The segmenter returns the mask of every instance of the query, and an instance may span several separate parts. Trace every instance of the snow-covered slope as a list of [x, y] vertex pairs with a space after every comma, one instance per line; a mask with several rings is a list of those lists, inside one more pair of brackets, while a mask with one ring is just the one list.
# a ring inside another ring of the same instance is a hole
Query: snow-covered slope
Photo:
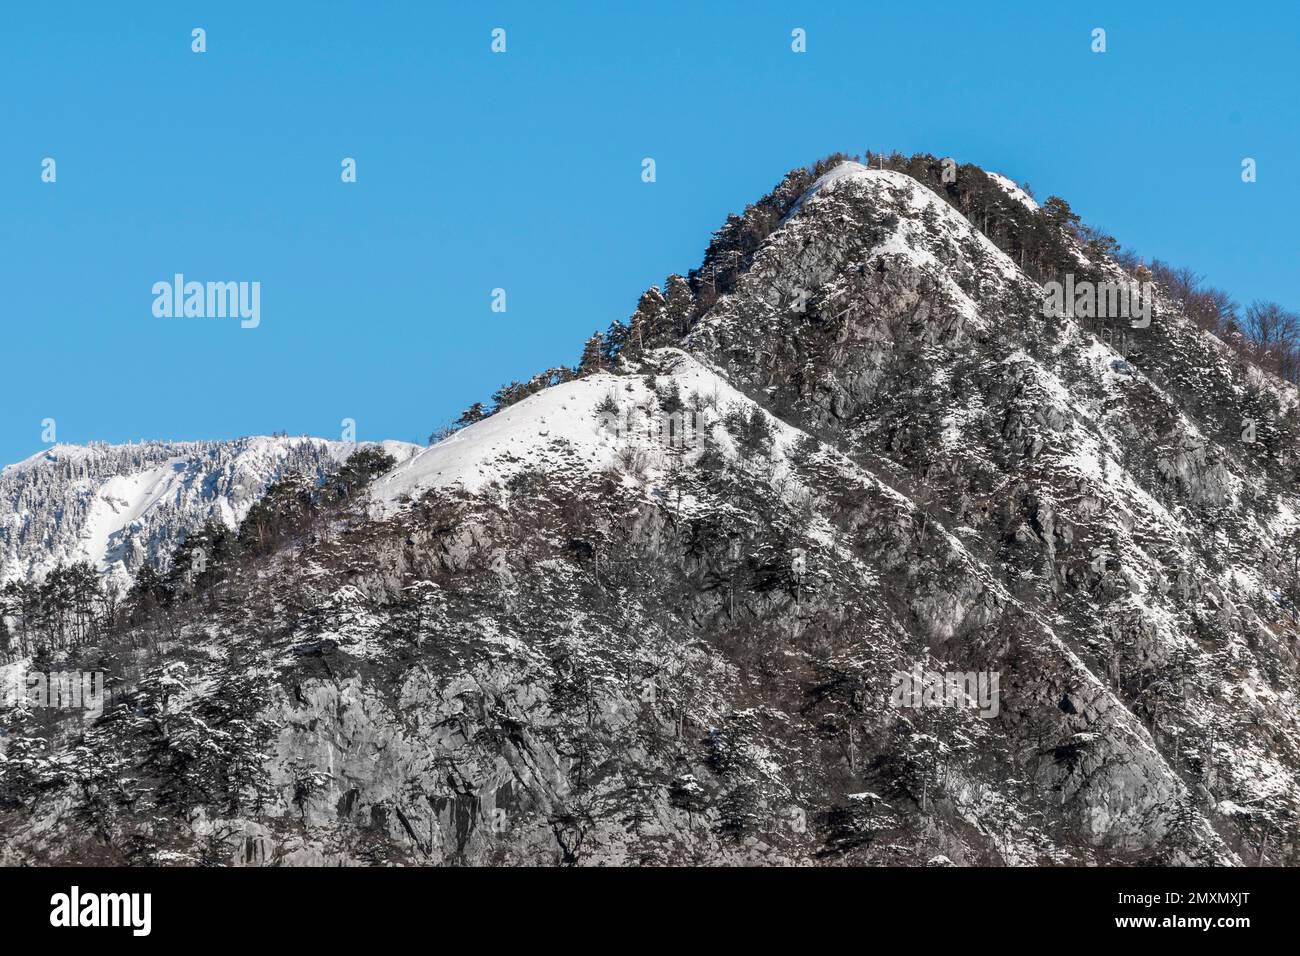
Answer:
[[[371, 493], [378, 508], [391, 512], [393, 505], [416, 497], [433, 488], [454, 487], [475, 491], [492, 482], [503, 482], [521, 471], [542, 468], [554, 472], [576, 466], [598, 471], [614, 463], [615, 445], [603, 431], [595, 410], [606, 395], [619, 396], [620, 381], [611, 375], [598, 375], [548, 388], [417, 453], [404, 464], [374, 482]], [[637, 382], [626, 400], [637, 403], [645, 402], [645, 386]]]
[[1019, 202], [1031, 211], [1037, 211], [1039, 207], [1036, 201], [1022, 188], [1011, 179], [999, 173], [988, 171], [987, 175], [1003, 189], [1012, 198]]
[[[596, 473], [615, 469], [635, 451], [641, 452], [642, 469], [653, 475], [664, 463], [665, 454], [676, 444], [687, 454], [700, 451], [697, 440], [704, 430], [711, 430], [729, 410], [741, 409], [748, 415], [755, 404], [698, 359], [678, 349], [659, 349], [654, 354], [658, 373], [653, 389], [644, 377], [600, 373], [545, 389], [421, 451], [372, 485], [371, 494], [379, 514], [392, 514], [398, 506], [438, 487], [477, 491], [490, 484], [505, 484], [516, 474], [538, 470], [559, 481], [577, 472]], [[663, 411], [660, 396], [672, 391], [686, 406], [677, 413], [677, 424], [668, 425], [672, 413]], [[685, 437], [677, 443], [668, 428], [685, 429]]]
[[[321, 476], [346, 459], [356, 447], [350, 443], [305, 437], [252, 437], [220, 442], [153, 442], [123, 445], [55, 446], [0, 470], [0, 583], [14, 579], [39, 579], [59, 564], [87, 561], [124, 589], [145, 560], [164, 566], [184, 533], [211, 518], [235, 527], [274, 479], [289, 471]], [[383, 449], [402, 462], [418, 449], [402, 442], [383, 442]]]

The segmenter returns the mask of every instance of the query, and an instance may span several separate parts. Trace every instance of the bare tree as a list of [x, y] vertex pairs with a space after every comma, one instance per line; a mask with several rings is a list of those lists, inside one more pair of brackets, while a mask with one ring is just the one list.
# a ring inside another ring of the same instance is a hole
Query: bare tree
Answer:
[[1247, 310], [1245, 320], [1246, 330], [1256, 344], [1260, 363], [1293, 382], [1300, 367], [1300, 316], [1273, 302], [1255, 301]]

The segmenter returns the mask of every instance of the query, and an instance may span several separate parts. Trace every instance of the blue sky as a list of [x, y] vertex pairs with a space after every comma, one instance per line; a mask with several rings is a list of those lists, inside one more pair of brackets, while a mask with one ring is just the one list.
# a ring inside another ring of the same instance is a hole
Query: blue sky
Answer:
[[[629, 314], [645, 287], [697, 265], [713, 229], [776, 184], [787, 169], [836, 150], [928, 151], [1003, 172], [1045, 196], [1055, 193], [1135, 250], [1194, 268], [1241, 300], [1269, 298], [1300, 308], [1297, 268], [1300, 6], [1289, 0], [1229, 9], [1211, 3], [606, 3], [508, 4], [261, 2], [5, 4], [0, 18], [0, 276], [7, 294], [0, 380], [0, 463], [39, 451], [43, 418], [56, 419], [59, 441], [213, 438], [282, 431], [338, 437], [342, 418], [356, 419], [358, 439], [420, 439], [504, 382], [576, 359], [587, 334]], [[261, 326], [245, 330], [234, 319], [154, 318], [151, 286], [179, 271], [189, 279], [261, 282]], [[1258, 183], [1241, 183], [1241, 158], [1257, 159]], [[340, 182], [342, 158], [357, 159], [358, 183]], [[1090, 52], [1092, 28], [1107, 29], [1107, 53]], [[492, 28], [507, 30], [507, 53], [490, 52]], [[191, 28], [207, 30], [207, 53], [191, 52]], [[507, 289], [508, 312], [490, 311], [494, 287]], [[641, 159], [656, 159], [657, 183], [641, 182]], [[807, 53], [791, 52], [790, 31], [807, 30]], [[57, 160], [57, 182], [41, 183], [41, 161]]]

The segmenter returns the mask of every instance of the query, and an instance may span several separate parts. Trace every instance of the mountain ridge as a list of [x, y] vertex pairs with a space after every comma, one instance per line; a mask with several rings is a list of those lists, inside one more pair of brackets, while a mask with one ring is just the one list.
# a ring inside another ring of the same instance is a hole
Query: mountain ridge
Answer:
[[[79, 445], [57, 444], [0, 469], [0, 585], [10, 580], [38, 580], [59, 564], [87, 561], [124, 592], [145, 561], [165, 572], [174, 550], [186, 534], [211, 517], [233, 528], [277, 476], [299, 470], [319, 476], [339, 465], [357, 447], [379, 447], [404, 460], [416, 447], [401, 442], [353, 443], [305, 437], [246, 436], [233, 440]], [[37, 498], [47, 507], [54, 496], [61, 498], [57, 515], [40, 516]]]

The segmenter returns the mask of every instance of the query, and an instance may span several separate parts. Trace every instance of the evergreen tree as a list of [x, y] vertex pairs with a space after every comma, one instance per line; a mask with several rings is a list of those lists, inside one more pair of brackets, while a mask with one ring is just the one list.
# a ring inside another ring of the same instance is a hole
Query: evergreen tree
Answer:
[[484, 419], [488, 414], [484, 405], [480, 402], [475, 402], [470, 406], [464, 410], [456, 422], [456, 427], [461, 428], [466, 427]]
[[354, 452], [339, 470], [327, 478], [322, 487], [321, 498], [327, 504], [337, 504], [351, 500], [360, 494], [375, 478], [396, 466], [396, 459], [379, 447], [367, 447]]
[[187, 535], [174, 551], [169, 569], [164, 579], [164, 585], [171, 598], [199, 593], [226, 578], [230, 565], [242, 549], [237, 535], [221, 521], [210, 519], [197, 530]]
[[148, 614], [156, 608], [167, 606], [170, 602], [170, 594], [165, 583], [152, 563], [146, 562], [141, 567], [127, 596], [127, 602], [132, 612], [133, 617], [139, 618]]
[[664, 320], [668, 333], [677, 338], [684, 336], [689, 330], [696, 313], [696, 301], [689, 282], [679, 275], [672, 275], [668, 277], [664, 314]]
[[604, 344], [604, 336], [599, 332], [595, 332], [587, 341], [584, 347], [579, 365], [579, 375], [584, 376], [607, 370], [607, 365]]
[[628, 330], [629, 345], [633, 346], [638, 354], [644, 351], [647, 342], [653, 343], [657, 340], [671, 334], [671, 324], [667, 316], [667, 302], [662, 292], [656, 287], [652, 286], [643, 293], [631, 318]]
[[577, 373], [571, 368], [563, 366], [550, 369], [535, 376], [526, 383], [513, 382], [500, 388], [493, 395], [494, 405], [492, 415], [544, 389], [574, 379]]
[[290, 537], [303, 533], [316, 513], [314, 487], [311, 480], [301, 475], [287, 475], [270, 486], [262, 498], [252, 508], [240, 526], [237, 537], [239, 549], [253, 556], [271, 553]]
[[619, 320], [613, 320], [604, 335], [604, 355], [607, 365], [611, 368], [615, 366], [621, 353], [629, 346], [631, 334], [631, 327]]

